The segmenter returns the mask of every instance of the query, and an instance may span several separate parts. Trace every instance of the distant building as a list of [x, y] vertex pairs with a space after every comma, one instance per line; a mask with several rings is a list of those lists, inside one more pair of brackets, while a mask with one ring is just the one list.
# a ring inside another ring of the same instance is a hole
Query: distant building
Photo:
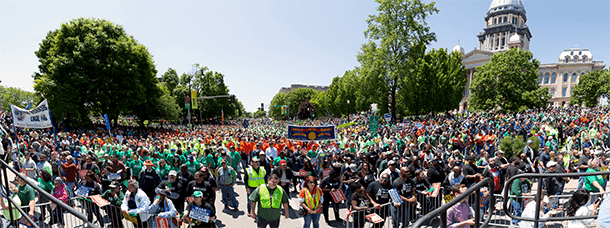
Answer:
[[572, 48], [563, 51], [559, 56], [557, 63], [541, 64], [539, 67], [539, 73], [538, 82], [541, 86], [548, 87], [552, 97], [549, 101], [554, 106], [559, 106], [564, 105], [570, 102], [570, 98], [575, 85], [578, 84], [580, 76], [588, 73], [591, 71], [604, 69], [605, 65], [602, 61], [593, 61], [593, 57], [591, 53], [588, 49]]
[[295, 90], [301, 88], [310, 88], [315, 90], [319, 92], [326, 92], [329, 88], [329, 86], [308, 85], [297, 84], [291, 84], [291, 86], [289, 87], [283, 87], [278, 91], [281, 93], [287, 93]]

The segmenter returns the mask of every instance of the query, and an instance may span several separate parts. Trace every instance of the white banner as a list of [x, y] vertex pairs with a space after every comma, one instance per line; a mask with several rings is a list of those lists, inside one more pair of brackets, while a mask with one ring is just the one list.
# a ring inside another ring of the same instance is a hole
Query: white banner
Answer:
[[15, 106], [11, 104], [11, 111], [13, 115], [14, 125], [15, 127], [28, 128], [48, 128], [52, 127], [48, 105], [46, 98], [36, 107], [30, 110], [23, 109]]

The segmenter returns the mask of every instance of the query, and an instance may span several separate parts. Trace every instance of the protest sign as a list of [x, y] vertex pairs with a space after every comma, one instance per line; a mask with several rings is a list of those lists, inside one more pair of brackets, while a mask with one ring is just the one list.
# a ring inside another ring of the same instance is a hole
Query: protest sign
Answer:
[[305, 177], [309, 176], [309, 172], [302, 169], [301, 169], [299, 173], [299, 174], [301, 177]]
[[336, 203], [338, 203], [346, 199], [346, 198], [342, 191], [338, 189], [334, 191], [332, 191], [330, 192], [333, 199]]
[[168, 220], [166, 218], [156, 217], [156, 221], [157, 225], [158, 228], [170, 228]]
[[[21, 219], [19, 219], [18, 223], [27, 227], [27, 228], [31, 228], [32, 226], [32, 224], [22, 216]], [[31, 217], [31, 219], [35, 222], [37, 221], [36, 217]]]
[[404, 202], [401, 197], [398, 193], [397, 189], [395, 188], [391, 189], [388, 192], [391, 198], [393, 203], [401, 204], [405, 203]]
[[200, 221], [201, 222], [207, 223], [209, 220], [209, 218], [211, 211], [200, 207], [195, 206], [191, 206], [191, 209], [189, 213], [189, 218], [195, 219]]
[[121, 174], [119, 173], [107, 173], [108, 179], [111, 180], [117, 180], [121, 179]]
[[365, 217], [371, 222], [375, 224], [384, 221], [384, 219], [380, 217], [380, 216], [375, 213], [371, 214], [370, 214]]
[[194, 201], [194, 197], [192, 196], [188, 197], [186, 199], [188, 203], [190, 203]]
[[326, 168], [328, 169], [323, 169], [323, 178], [328, 177], [332, 169], [330, 168]]
[[434, 183], [432, 184], [433, 190], [432, 194], [429, 196], [433, 198], [438, 196], [440, 190], [440, 186], [441, 184], [439, 181], [438, 183]]
[[288, 126], [287, 137], [288, 139], [298, 141], [317, 141], [336, 140], [336, 135], [335, 126], [296, 126], [292, 125]]
[[90, 199], [96, 204], [100, 207], [103, 207], [110, 204], [111, 203], [101, 197], [101, 195], [92, 195], [94, 196], [90, 196]]
[[130, 214], [124, 211], [122, 211], [122, 214], [125, 219], [137, 225], [138, 223], [136, 217], [129, 215]]
[[79, 176], [83, 179], [84, 179], [86, 174], [88, 170], [81, 170], [77, 172], [79, 173]]
[[81, 185], [82, 186], [79, 186], [75, 194], [82, 197], [87, 197], [88, 194], [91, 189], [91, 188], [86, 187]]
[[454, 197], [452, 196], [454, 195], [449, 194], [443, 197], [443, 198], [445, 202], [446, 203], [450, 202]]

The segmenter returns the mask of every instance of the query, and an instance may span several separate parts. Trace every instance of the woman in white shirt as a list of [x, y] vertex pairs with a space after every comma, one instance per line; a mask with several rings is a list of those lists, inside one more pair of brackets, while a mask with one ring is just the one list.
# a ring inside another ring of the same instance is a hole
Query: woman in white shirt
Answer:
[[[526, 218], [534, 218], [536, 210], [541, 210], [539, 214], [539, 218], [542, 219], [548, 218], [555, 214], [557, 212], [553, 211], [550, 211], [546, 213], [546, 214], [542, 211], [542, 207], [547, 206], [549, 203], [549, 199], [545, 192], [543, 192], [540, 196], [536, 196], [536, 198], [528, 203], [525, 207], [522, 213], [521, 217]], [[518, 224], [520, 228], [534, 228], [534, 222], [528, 221], [522, 221]], [[541, 203], [540, 201], [540, 206], [541, 208], [537, 208], [536, 205], [536, 201], [539, 197], [543, 197]], [[538, 228], [544, 227], [546, 223], [542, 222], [538, 222]]]
[[[583, 188], [576, 191], [570, 199], [569, 198], [568, 205], [566, 212], [567, 216], [586, 216], [593, 215], [596, 213], [599, 202], [588, 206], [586, 205], [589, 200], [590, 196], [590, 192]], [[585, 219], [583, 220], [570, 220], [568, 223], [568, 228], [587, 228], [595, 219]]]

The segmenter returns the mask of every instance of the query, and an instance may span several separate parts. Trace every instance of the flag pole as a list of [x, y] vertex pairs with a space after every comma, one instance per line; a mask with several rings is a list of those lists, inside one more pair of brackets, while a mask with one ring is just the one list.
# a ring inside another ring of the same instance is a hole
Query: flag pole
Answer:
[[[54, 126], [54, 123], [51, 116], [50, 106], [47, 100], [47, 106], [49, 113], [48, 111], [49, 115], [49, 120], [50, 120], [53, 132], [56, 146], [56, 148], [59, 152], [59, 146], [57, 137], [56, 132], [56, 130]], [[44, 99], [44, 96], [43, 97]], [[45, 99], [46, 101], [46, 98]]]

